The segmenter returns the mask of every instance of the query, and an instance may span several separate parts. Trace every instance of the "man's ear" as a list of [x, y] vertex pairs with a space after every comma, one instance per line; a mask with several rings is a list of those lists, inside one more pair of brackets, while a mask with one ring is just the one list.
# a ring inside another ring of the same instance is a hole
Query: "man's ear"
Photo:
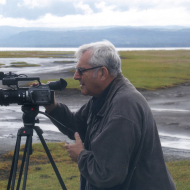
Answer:
[[103, 81], [108, 77], [109, 73], [106, 67], [102, 67], [101, 70], [101, 81]]

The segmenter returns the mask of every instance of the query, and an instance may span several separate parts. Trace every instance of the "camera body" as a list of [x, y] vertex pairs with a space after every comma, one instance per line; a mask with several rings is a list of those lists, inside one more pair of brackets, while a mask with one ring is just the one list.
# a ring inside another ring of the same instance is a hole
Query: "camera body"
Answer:
[[[40, 79], [39, 77], [28, 77], [24, 74], [17, 75], [11, 72], [7, 74], [0, 72], [0, 80], [2, 80], [2, 85], [8, 85], [6, 86], [13, 88], [11, 89], [0, 89], [0, 106], [4, 105], [6, 106], [13, 103], [17, 103], [19, 105], [46, 105], [53, 104], [54, 102], [54, 90], [61, 90], [61, 91], [65, 89], [67, 85], [67, 83], [65, 80], [61, 79], [59, 81], [51, 82], [48, 84], [41, 84]], [[19, 87], [18, 84], [19, 81], [35, 81], [37, 80], [38, 81], [38, 85], [27, 88], [28, 87]], [[12, 86], [16, 86], [16, 89], [12, 87]]]

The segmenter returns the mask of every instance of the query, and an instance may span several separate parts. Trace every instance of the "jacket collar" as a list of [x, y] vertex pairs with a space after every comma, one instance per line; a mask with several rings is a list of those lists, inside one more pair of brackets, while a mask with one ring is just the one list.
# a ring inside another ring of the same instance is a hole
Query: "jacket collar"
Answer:
[[109, 86], [109, 92], [108, 90], [107, 95], [102, 106], [99, 111], [98, 110], [97, 116], [104, 116], [106, 110], [108, 105], [115, 94], [120, 87], [123, 86], [126, 81], [126, 80], [122, 74], [119, 74], [113, 81], [111, 84], [110, 88]]
[[93, 102], [91, 110], [94, 115], [98, 115], [97, 114], [101, 108], [103, 106], [107, 96], [111, 87], [113, 82], [115, 79], [106, 87], [106, 88], [100, 95], [99, 97], [94, 97], [92, 98]]

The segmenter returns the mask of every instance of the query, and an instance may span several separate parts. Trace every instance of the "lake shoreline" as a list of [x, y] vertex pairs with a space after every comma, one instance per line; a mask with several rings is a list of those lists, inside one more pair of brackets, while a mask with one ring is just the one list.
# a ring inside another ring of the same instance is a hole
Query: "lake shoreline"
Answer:
[[[62, 47], [58, 48], [54, 47], [48, 47], [50, 48], [42, 47], [38, 48], [32, 47], [27, 47], [29, 48], [23, 47], [0, 47], [0, 51], [50, 51], [54, 52], [58, 51], [63, 52], [74, 52], [79, 48], [77, 47]], [[119, 51], [143, 51], [156, 50], [154, 51], [163, 50], [190, 50], [190, 47], [130, 47], [126, 48], [120, 47], [116, 47], [116, 50]]]

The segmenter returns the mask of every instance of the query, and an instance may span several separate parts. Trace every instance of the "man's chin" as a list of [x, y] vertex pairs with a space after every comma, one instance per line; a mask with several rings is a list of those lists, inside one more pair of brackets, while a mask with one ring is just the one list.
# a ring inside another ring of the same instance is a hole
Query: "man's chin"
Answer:
[[90, 95], [83, 89], [81, 89], [81, 93], [85, 96]]

